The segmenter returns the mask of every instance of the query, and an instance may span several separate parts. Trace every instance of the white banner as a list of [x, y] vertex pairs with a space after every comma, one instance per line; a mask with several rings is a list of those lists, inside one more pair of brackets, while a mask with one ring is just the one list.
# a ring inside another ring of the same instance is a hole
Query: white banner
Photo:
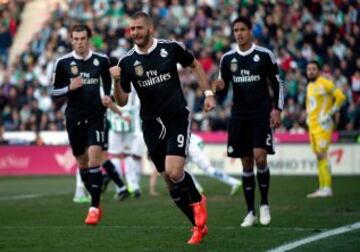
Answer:
[[[268, 163], [272, 174], [283, 175], [313, 175], [317, 174], [316, 158], [311, 149], [310, 144], [278, 144], [276, 150], [276, 155], [268, 155]], [[360, 175], [360, 145], [354, 144], [333, 144], [329, 151], [329, 155], [331, 164], [332, 174], [337, 175]], [[206, 144], [205, 151], [213, 166], [219, 169], [223, 169], [230, 174], [237, 175], [241, 174], [242, 170], [240, 159], [231, 159], [226, 156], [226, 144]], [[152, 170], [152, 167], [146, 159], [144, 168], [144, 172], [147, 174]], [[202, 174], [204, 173], [192, 164], [191, 171], [195, 174]]]

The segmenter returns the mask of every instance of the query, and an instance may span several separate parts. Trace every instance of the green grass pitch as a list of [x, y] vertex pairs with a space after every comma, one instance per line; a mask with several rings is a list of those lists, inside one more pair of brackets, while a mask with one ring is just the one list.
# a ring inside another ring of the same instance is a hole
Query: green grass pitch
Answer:
[[[325, 199], [307, 199], [306, 194], [312, 191], [318, 183], [315, 177], [272, 176], [270, 198], [272, 222], [269, 227], [240, 228], [240, 223], [245, 214], [245, 205], [242, 192], [234, 197], [229, 196], [230, 187], [207, 177], [199, 177], [208, 197], [209, 233], [199, 246], [190, 246], [185, 243], [190, 236], [190, 224], [175, 206], [166, 191], [163, 181], [159, 177], [158, 186], [161, 196], [157, 197], [148, 196], [148, 180], [146, 176], [142, 180], [143, 196], [139, 199], [130, 198], [122, 202], [113, 201], [114, 188], [111, 184], [102, 201], [103, 219], [97, 227], [86, 226], [83, 222], [88, 208], [86, 204], [76, 204], [72, 202], [75, 177], [53, 176], [49, 177], [0, 177], [0, 251], [52, 252], [83, 251], [89, 252], [94, 251], [155, 251], [266, 251], [272, 248], [339, 227], [360, 221], [360, 176], [334, 177], [334, 197]], [[295, 251], [360, 251], [360, 228], [352, 231], [320, 240], [298, 247]], [[257, 203], [260, 196], [257, 190]]]

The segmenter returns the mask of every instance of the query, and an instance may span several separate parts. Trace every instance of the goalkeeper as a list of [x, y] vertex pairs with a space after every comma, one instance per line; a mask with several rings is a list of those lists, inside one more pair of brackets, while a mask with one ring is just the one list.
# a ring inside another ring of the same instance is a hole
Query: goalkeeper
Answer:
[[320, 64], [316, 61], [310, 61], [307, 65], [306, 71], [309, 82], [307, 88], [306, 104], [307, 120], [309, 131], [309, 136], [312, 149], [316, 156], [319, 180], [319, 188], [314, 192], [307, 195], [308, 198], [331, 197], [333, 194], [331, 186], [332, 182], [330, 170], [330, 165], [327, 154], [330, 143], [334, 125], [332, 118], [342, 105], [346, 98], [342, 91], [338, 88], [336, 88], [333, 82], [325, 78], [320, 75]]

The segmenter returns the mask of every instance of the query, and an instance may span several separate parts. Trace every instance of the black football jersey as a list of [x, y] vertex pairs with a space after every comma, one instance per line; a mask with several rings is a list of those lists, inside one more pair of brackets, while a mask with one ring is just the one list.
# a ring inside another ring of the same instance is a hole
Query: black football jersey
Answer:
[[[220, 64], [220, 71], [219, 78], [223, 79], [227, 88], [231, 82], [233, 89], [232, 119], [262, 117], [268, 117], [272, 108], [282, 110], [284, 101], [283, 92], [283, 84], [279, 77], [278, 69], [275, 57], [271, 51], [265, 48], [253, 44], [249, 50], [242, 52], [237, 48], [229, 51], [223, 55]], [[273, 92], [273, 97], [270, 97], [268, 85], [270, 81]]]
[[[73, 51], [58, 59], [55, 65], [54, 71], [52, 96], [56, 97], [61, 96], [67, 96], [67, 105], [65, 113], [67, 119], [80, 120], [95, 117], [104, 113], [106, 109], [101, 102], [101, 96], [102, 92], [107, 95], [110, 95], [111, 85], [111, 78], [109, 70], [109, 61], [107, 56], [102, 54], [91, 51], [88, 56], [84, 59], [80, 57]], [[83, 83], [82, 87], [72, 91], [69, 90], [70, 79], [78, 76], [82, 77]]]
[[177, 63], [181, 63], [182, 67], [186, 67], [192, 64], [194, 60], [192, 54], [188, 51], [179, 43], [175, 41], [164, 40], [158, 39], [154, 39], [154, 43], [146, 55], [138, 49], [136, 45], [124, 57], [119, 60], [119, 65], [121, 69], [121, 76], [120, 83], [124, 91], [128, 93], [131, 91], [131, 83], [136, 90], [141, 102], [141, 106], [140, 113], [142, 120], [146, 120], [171, 113], [177, 112], [186, 106], [186, 101], [184, 97], [179, 78], [177, 68]]

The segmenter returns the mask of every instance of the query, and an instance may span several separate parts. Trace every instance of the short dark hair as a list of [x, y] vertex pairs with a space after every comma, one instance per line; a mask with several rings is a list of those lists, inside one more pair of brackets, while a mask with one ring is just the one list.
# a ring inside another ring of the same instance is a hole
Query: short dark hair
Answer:
[[89, 26], [84, 24], [75, 24], [77, 25], [73, 25], [70, 30], [70, 35], [72, 38], [72, 33], [75, 32], [79, 32], [86, 31], [88, 39], [89, 38], [92, 36], [92, 32]]
[[137, 12], [130, 17], [130, 19], [134, 20], [137, 19], [143, 18], [144, 19], [149, 23], [152, 25], [153, 24], [153, 20], [152, 19], [147, 13], [140, 11]]
[[313, 64], [317, 66], [320, 71], [321, 69], [320, 63], [316, 60], [312, 60], [308, 62], [307, 65], [312, 64]]
[[241, 16], [237, 18], [233, 21], [232, 26], [233, 29], [235, 25], [235, 24], [240, 22], [241, 23], [245, 24], [248, 28], [250, 31], [252, 28], [252, 24], [250, 19], [246, 17]]

